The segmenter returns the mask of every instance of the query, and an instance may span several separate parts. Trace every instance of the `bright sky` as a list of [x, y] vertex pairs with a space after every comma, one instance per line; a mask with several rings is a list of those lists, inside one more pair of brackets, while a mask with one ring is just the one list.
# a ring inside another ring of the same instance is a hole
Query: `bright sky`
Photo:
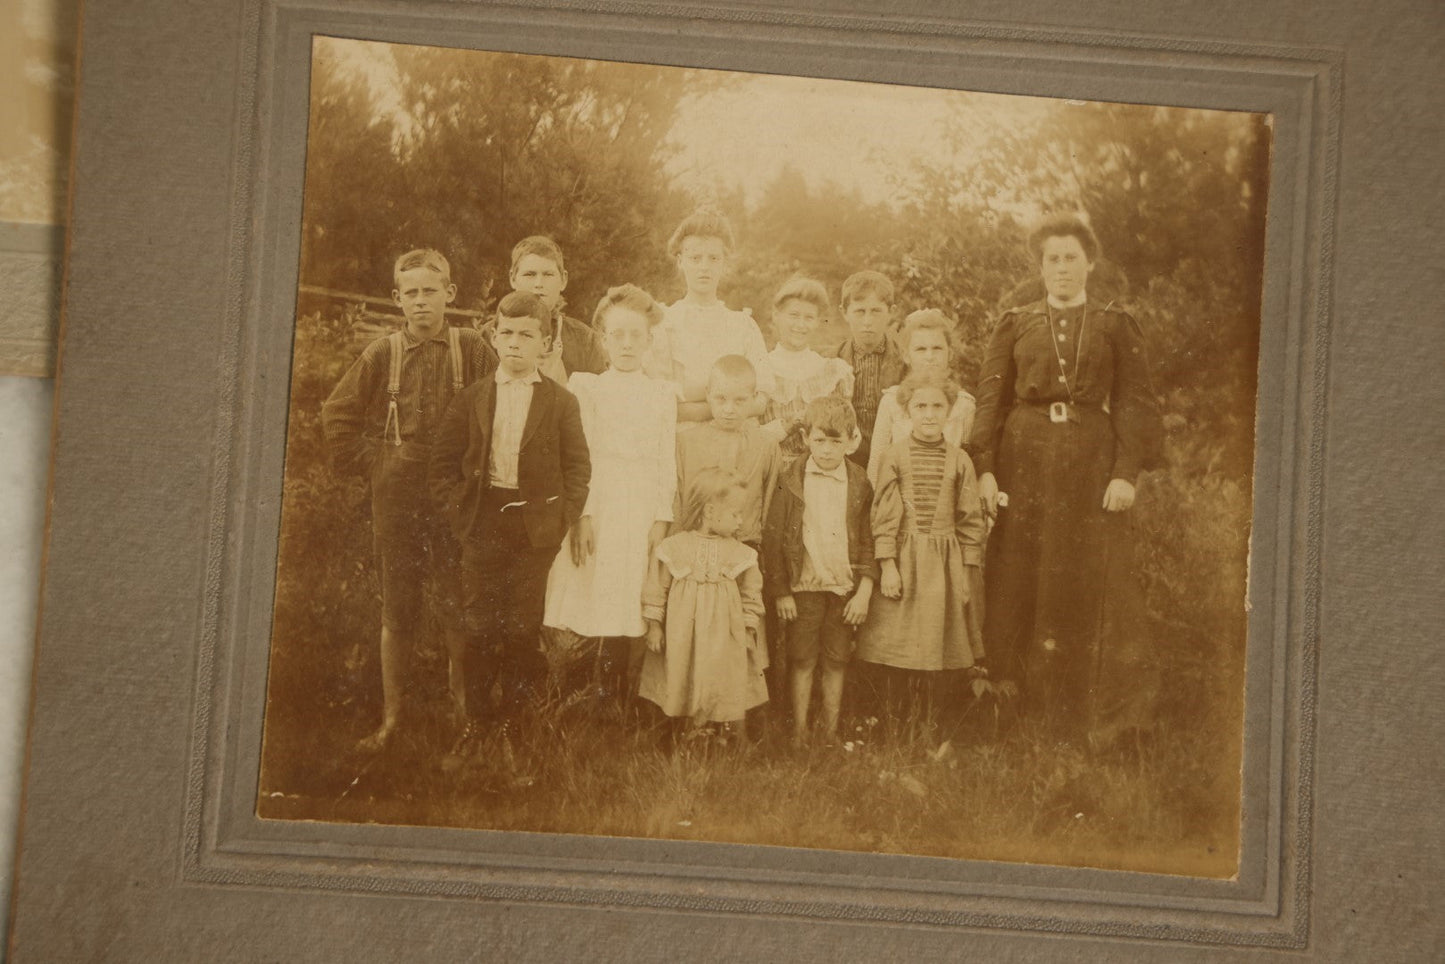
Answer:
[[739, 83], [686, 105], [672, 131], [672, 141], [682, 150], [669, 167], [684, 185], [697, 186], [720, 182], [744, 188], [751, 199], [789, 163], [814, 187], [829, 181], [846, 188], [856, 188], [866, 201], [885, 201], [891, 196], [887, 173], [904, 169], [914, 158], [940, 158], [950, 150], [942, 137], [944, 121], [954, 112], [965, 118], [979, 145], [999, 124], [1035, 119], [1058, 103], [1043, 99], [833, 80], [763, 75], [739, 75]]

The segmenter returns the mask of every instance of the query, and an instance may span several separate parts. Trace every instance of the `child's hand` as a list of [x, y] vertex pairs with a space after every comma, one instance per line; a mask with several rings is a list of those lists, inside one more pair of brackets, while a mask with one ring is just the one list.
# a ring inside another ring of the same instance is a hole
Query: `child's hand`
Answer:
[[795, 620], [798, 616], [798, 612], [795, 599], [792, 595], [787, 595], [776, 598], [775, 607], [777, 617], [780, 621], [787, 622]]
[[977, 484], [978, 494], [984, 513], [990, 517], [995, 516], [999, 505], [999, 487], [993, 473], [985, 472], [978, 477]]
[[581, 516], [572, 528], [570, 535], [570, 544], [571, 558], [574, 565], [579, 567], [595, 552], [595, 537], [591, 516]]
[[895, 560], [888, 559], [882, 561], [882, 569], [880, 585], [880, 591], [887, 598], [896, 600], [902, 597], [902, 586], [901, 577]]
[[665, 521], [655, 521], [649, 529], [648, 538], [648, 557], [650, 558], [662, 540], [666, 538], [670, 524]]
[[646, 644], [649, 651], [656, 654], [661, 654], [664, 649], [664, 639], [663, 628], [661, 624], [654, 621], [649, 621], [647, 628], [646, 639]]
[[845, 624], [852, 626], [860, 626], [866, 621], [869, 610], [871, 595], [871, 584], [866, 589], [862, 588], [851, 597], [845, 605], [842, 616]]

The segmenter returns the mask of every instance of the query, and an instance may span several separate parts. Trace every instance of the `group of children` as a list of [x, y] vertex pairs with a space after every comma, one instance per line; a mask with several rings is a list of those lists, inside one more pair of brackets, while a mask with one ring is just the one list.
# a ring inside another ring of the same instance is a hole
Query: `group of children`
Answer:
[[[411, 251], [396, 261], [394, 296], [406, 326], [366, 348], [323, 407], [323, 425], [338, 466], [370, 474], [376, 556], [381, 577], [383, 721], [361, 746], [376, 750], [388, 742], [401, 719], [404, 671], [429, 580], [447, 642], [452, 697], [473, 740], [499, 691], [501, 726], [532, 698], [546, 670], [544, 629], [602, 656], [614, 691], [654, 703], [667, 717], [732, 725], [766, 702], [791, 704], [794, 740], [836, 731], [848, 667], [858, 660], [889, 684], [981, 664], [981, 566], [985, 527], [973, 465], [960, 447], [973, 419], [974, 399], [950, 380], [950, 323], [939, 310], [916, 311], [894, 330], [892, 285], [883, 274], [863, 270], [844, 281], [840, 307], [853, 335], [832, 358], [814, 351], [811, 339], [833, 305], [822, 283], [801, 277], [784, 282], [772, 302], [773, 350], [748, 312], [730, 310], [717, 295], [734, 248], [730, 227], [719, 215], [697, 214], [685, 220], [668, 243], [687, 293], [667, 308], [633, 284], [609, 289], [587, 325], [562, 312], [567, 277], [561, 250], [547, 238], [526, 238], [512, 251], [511, 291], [482, 331], [448, 326], [444, 309], [456, 296], [445, 257], [434, 251]], [[822, 712], [810, 712], [816, 682]]]

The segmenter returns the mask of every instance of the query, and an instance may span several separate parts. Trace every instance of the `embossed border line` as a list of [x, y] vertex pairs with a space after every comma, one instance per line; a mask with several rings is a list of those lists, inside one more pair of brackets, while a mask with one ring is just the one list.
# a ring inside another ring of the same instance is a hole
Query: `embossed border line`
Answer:
[[[235, 337], [223, 346], [207, 550], [185, 810], [182, 879], [197, 884], [651, 908], [939, 927], [978, 927], [1296, 948], [1308, 938], [1314, 705], [1325, 406], [1342, 54], [1332, 49], [714, 5], [627, 3], [396, 4], [249, 0], [237, 13], [244, 36], [235, 105], [227, 316]], [[1254, 525], [1251, 548], [1243, 834], [1239, 875], [1224, 881], [1082, 869], [686, 842], [267, 821], [255, 817], [291, 355], [311, 37], [319, 35], [937, 86], [996, 92], [1269, 112], [1275, 123], [1261, 344]]]

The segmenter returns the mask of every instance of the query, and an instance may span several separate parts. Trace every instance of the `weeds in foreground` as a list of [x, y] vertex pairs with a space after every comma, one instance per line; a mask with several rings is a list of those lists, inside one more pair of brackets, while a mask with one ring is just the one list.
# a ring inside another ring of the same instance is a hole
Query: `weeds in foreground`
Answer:
[[1186, 739], [1165, 734], [1104, 754], [1054, 742], [1026, 724], [999, 731], [989, 699], [977, 700], [941, 719], [882, 722], [873, 717], [852, 719], [841, 739], [794, 749], [782, 736], [787, 726], [774, 719], [759, 741], [709, 730], [676, 733], [669, 723], [577, 697], [549, 700], [507, 729], [493, 727], [464, 762], [448, 758], [450, 730], [440, 712], [416, 719], [380, 757], [360, 756], [343, 737], [330, 748], [336, 765], [279, 780], [264, 775], [259, 811], [263, 817], [390, 823], [724, 842], [1073, 865], [1224, 877], [1235, 872], [1237, 808], [1214, 805], [1221, 797]]

